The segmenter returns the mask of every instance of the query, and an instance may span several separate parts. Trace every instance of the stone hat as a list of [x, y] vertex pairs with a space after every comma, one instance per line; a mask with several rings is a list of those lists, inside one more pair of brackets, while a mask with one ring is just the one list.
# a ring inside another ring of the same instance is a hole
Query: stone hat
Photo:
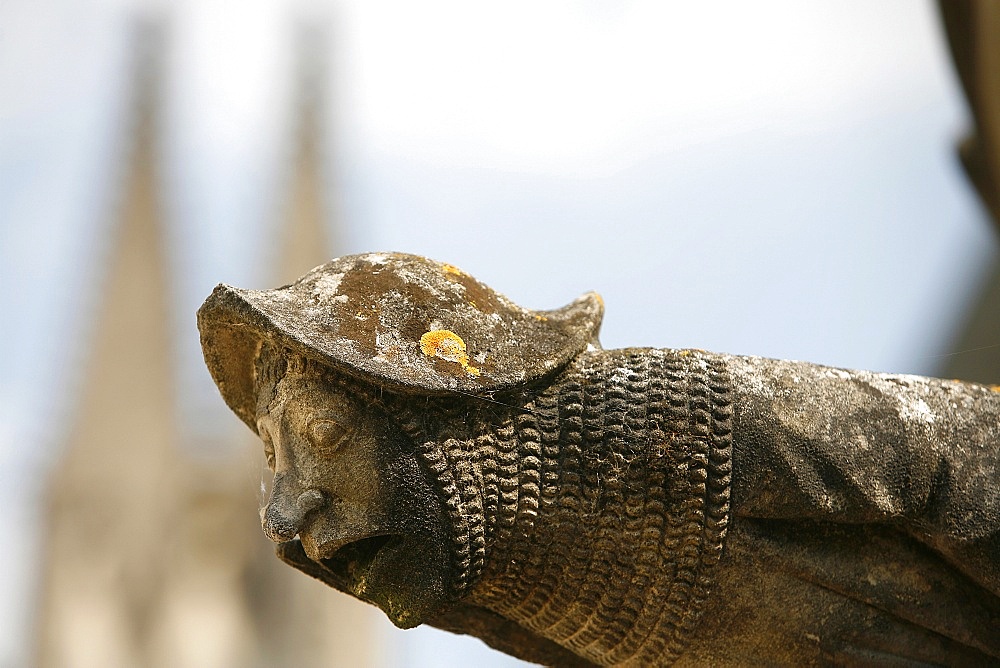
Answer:
[[485, 396], [530, 381], [563, 367], [591, 343], [596, 345], [604, 304], [596, 293], [588, 293], [563, 308], [550, 311], [534, 311], [520, 307], [456, 267], [418, 256], [398, 253], [375, 253], [338, 258], [314, 269], [294, 283], [271, 291], [243, 290], [220, 283], [198, 311], [198, 324], [206, 363], [228, 406], [256, 432], [256, 394], [254, 362], [263, 342], [268, 341], [367, 382], [392, 389], [425, 394], [463, 393]]

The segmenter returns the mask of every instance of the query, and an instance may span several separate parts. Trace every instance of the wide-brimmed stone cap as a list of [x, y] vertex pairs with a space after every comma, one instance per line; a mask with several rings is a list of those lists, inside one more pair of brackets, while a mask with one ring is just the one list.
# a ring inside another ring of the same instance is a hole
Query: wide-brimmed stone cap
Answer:
[[603, 312], [602, 300], [593, 292], [558, 310], [538, 311], [522, 308], [454, 266], [413, 255], [398, 253], [374, 253], [339, 258], [316, 268], [292, 284], [271, 291], [245, 290], [222, 284], [215, 289], [197, 313], [205, 361], [228, 406], [256, 432], [256, 391], [253, 364], [263, 342], [269, 341], [362, 380], [392, 389], [429, 394], [455, 392], [484, 395], [508, 389], [559, 369], [597, 339]]

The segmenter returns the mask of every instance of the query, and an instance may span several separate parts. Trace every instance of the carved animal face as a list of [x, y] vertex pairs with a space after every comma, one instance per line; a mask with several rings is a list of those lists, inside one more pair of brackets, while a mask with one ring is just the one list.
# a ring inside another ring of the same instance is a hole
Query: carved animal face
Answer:
[[258, 427], [274, 477], [270, 498], [261, 512], [263, 532], [279, 543], [299, 538], [307, 556], [331, 572], [342, 589], [381, 608], [396, 625], [405, 628], [415, 626], [443, 603], [450, 569], [440, 503], [419, 466], [409, 441], [382, 409], [363, 403], [317, 376], [290, 371], [276, 386], [274, 397], [258, 419]]

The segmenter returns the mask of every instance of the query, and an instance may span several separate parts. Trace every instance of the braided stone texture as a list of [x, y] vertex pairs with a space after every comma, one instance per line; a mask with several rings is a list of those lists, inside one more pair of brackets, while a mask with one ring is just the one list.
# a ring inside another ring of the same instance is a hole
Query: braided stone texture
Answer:
[[[719, 559], [729, 519], [731, 468], [732, 409], [727, 374], [719, 359], [702, 352], [630, 349], [583, 354], [550, 384], [497, 422], [498, 405], [479, 406], [479, 415], [459, 421], [443, 407], [435, 411], [444, 421], [431, 427], [441, 438], [424, 440], [419, 454], [435, 478], [452, 520], [457, 597], [467, 594], [469, 602], [493, 611], [597, 664], [612, 665], [668, 663], [682, 652], [710, 590], [712, 571]], [[403, 425], [418, 441], [425, 426], [414, 416]]]

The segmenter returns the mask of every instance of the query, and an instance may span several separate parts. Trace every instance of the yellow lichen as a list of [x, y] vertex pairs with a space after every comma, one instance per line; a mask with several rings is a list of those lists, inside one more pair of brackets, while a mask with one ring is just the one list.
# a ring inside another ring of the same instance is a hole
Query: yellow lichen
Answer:
[[443, 271], [457, 276], [463, 276], [466, 274], [462, 270], [455, 266], [450, 264], [444, 263], [442, 266]]
[[479, 375], [479, 369], [470, 365], [466, 345], [462, 338], [450, 330], [439, 329], [428, 331], [422, 335], [420, 341], [421, 350], [425, 355], [438, 358], [459, 364], [464, 371], [474, 376]]
[[989, 385], [988, 388], [995, 392], [1000, 393], [1000, 384], [996, 384], [998, 385]]

